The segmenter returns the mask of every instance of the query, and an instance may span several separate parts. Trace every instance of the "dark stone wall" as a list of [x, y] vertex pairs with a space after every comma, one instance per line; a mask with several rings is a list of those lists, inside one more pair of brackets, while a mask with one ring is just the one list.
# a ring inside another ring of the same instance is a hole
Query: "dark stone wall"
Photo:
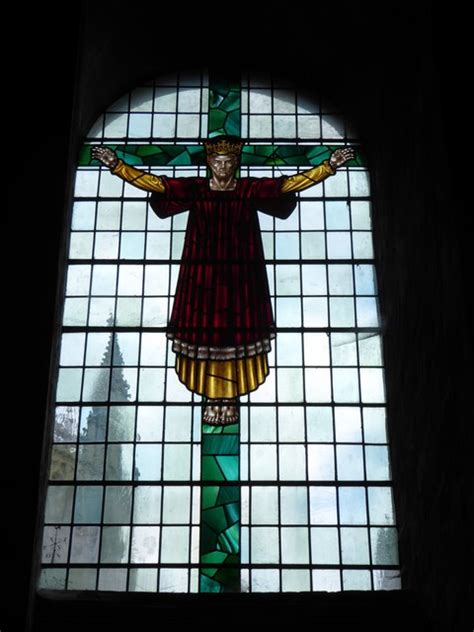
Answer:
[[27, 55], [15, 63], [7, 91], [12, 117], [8, 179], [11, 183], [10, 248], [13, 297], [7, 320], [19, 325], [12, 342], [12, 389], [18, 402], [9, 425], [16, 450], [11, 473], [12, 483], [5, 507], [16, 507], [6, 550], [12, 566], [9, 605], [12, 630], [25, 628], [39, 488], [44, 474], [41, 461], [53, 336], [57, 315], [57, 287], [61, 285], [60, 262], [75, 160], [82, 136], [98, 115], [116, 98], [142, 80], [179, 68], [206, 66], [225, 72], [249, 68], [278, 72], [318, 95], [326, 95], [342, 105], [359, 130], [368, 155], [374, 198], [373, 215], [375, 250], [383, 322], [389, 428], [404, 591], [396, 594], [352, 593], [322, 596], [270, 596], [235, 602], [228, 596], [219, 610], [206, 598], [203, 610], [173, 596], [156, 601], [140, 597], [128, 604], [119, 599], [106, 607], [86, 599], [77, 605], [31, 598], [28, 618], [34, 630], [78, 629], [107, 630], [148, 615], [162, 621], [193, 623], [206, 615], [206, 607], [243, 624], [251, 620], [287, 623], [305, 615], [321, 630], [397, 629], [411, 622], [418, 630], [453, 631], [471, 630], [467, 603], [469, 559], [468, 507], [472, 476], [468, 469], [468, 427], [473, 422], [470, 389], [471, 314], [467, 269], [469, 218], [464, 193], [468, 177], [469, 150], [463, 142], [469, 123], [466, 107], [462, 16], [435, 11], [428, 2], [402, 7], [393, 3], [339, 3], [329, 6], [248, 6], [191, 10], [146, 2], [135, 6], [85, 2], [69, 17], [37, 7], [16, 18], [20, 46]]

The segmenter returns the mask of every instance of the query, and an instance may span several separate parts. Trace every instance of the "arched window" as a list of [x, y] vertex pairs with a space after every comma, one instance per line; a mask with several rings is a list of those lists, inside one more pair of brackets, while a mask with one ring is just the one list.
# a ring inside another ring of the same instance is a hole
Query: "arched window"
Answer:
[[341, 113], [323, 99], [319, 102], [276, 78], [245, 76], [226, 80], [200, 73], [164, 76], [135, 89], [112, 105], [92, 128], [82, 150], [75, 183], [55, 397], [56, 402], [44, 526], [40, 589], [166, 592], [259, 592], [399, 589], [397, 541], [386, 430], [382, 338], [372, 246], [369, 177], [361, 155], [318, 184], [297, 193], [297, 207], [286, 220], [259, 211], [258, 215], [277, 334], [269, 356], [269, 373], [263, 385], [240, 400], [240, 422], [217, 428], [201, 423], [202, 398], [186, 389], [176, 375], [171, 342], [164, 336], [173, 301], [189, 212], [159, 219], [147, 202], [148, 193], [127, 183], [90, 158], [93, 144], [110, 146], [127, 163], [159, 177], [207, 176], [202, 141], [219, 134], [233, 134], [246, 139], [239, 176], [264, 178], [295, 175], [321, 163], [338, 147], [357, 144], [356, 136]]

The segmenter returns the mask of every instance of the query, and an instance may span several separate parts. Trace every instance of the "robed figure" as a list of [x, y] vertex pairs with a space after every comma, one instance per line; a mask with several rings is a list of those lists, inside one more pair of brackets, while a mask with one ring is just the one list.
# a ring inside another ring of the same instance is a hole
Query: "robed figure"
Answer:
[[237, 398], [258, 388], [265, 380], [269, 372], [268, 359], [272, 340], [276, 334], [257, 210], [283, 220], [289, 217], [296, 207], [296, 192], [314, 185], [335, 173], [336, 169], [354, 156], [352, 148], [340, 148], [320, 165], [298, 175], [273, 178], [235, 178], [235, 172], [239, 165], [243, 141], [237, 137], [219, 136], [204, 142], [211, 178], [154, 176], [126, 164], [109, 148], [95, 147], [92, 156], [107, 165], [113, 173], [133, 185], [151, 192], [149, 203], [159, 218], [166, 218], [189, 210], [189, 215], [173, 307], [166, 331], [175, 355], [175, 370], [180, 380], [189, 390], [205, 397], [204, 422], [215, 426], [238, 422]]

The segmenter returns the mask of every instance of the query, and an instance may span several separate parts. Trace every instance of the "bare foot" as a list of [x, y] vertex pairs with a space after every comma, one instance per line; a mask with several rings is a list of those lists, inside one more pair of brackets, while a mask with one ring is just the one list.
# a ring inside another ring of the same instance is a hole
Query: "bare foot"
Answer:
[[238, 422], [239, 418], [237, 407], [235, 399], [228, 399], [226, 400], [208, 400], [213, 403], [207, 404], [204, 411], [203, 418], [204, 423], [212, 425], [227, 425]]

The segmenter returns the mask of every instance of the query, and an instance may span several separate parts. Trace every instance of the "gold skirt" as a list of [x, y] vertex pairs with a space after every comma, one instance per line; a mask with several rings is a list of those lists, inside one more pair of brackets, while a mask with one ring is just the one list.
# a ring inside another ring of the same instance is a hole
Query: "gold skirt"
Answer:
[[180, 354], [176, 354], [175, 369], [181, 382], [191, 391], [211, 399], [228, 398], [234, 398], [248, 393], [257, 389], [265, 380], [269, 372], [268, 361], [268, 354], [266, 352], [247, 358], [227, 360], [202, 360], [190, 358]]

